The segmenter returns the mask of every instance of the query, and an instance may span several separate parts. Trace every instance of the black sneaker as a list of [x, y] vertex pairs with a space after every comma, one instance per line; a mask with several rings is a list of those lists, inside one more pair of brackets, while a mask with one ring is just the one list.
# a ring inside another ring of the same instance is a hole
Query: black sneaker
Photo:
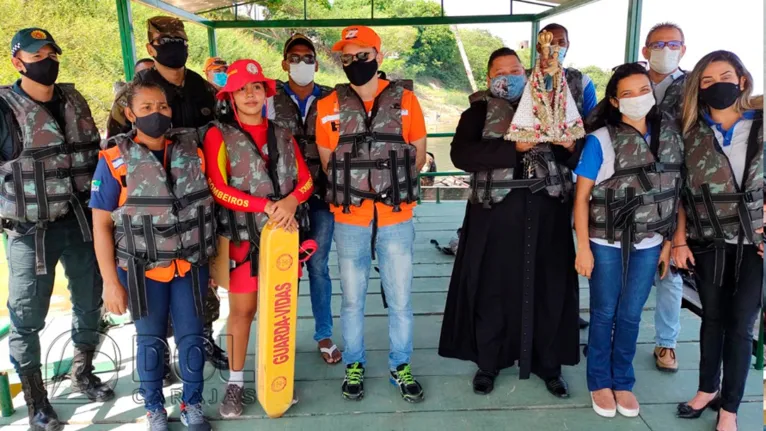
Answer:
[[408, 402], [415, 403], [421, 402], [424, 398], [424, 394], [422, 386], [414, 379], [411, 372], [411, 368], [409, 364], [402, 364], [397, 367], [396, 371], [390, 371], [391, 376], [390, 379], [391, 383], [398, 387], [401, 395], [404, 400]]
[[343, 398], [350, 400], [361, 400], [364, 395], [364, 387], [363, 383], [364, 379], [364, 367], [358, 362], [346, 366], [346, 372], [342, 387], [342, 392]]
[[208, 362], [210, 362], [216, 369], [221, 370], [229, 370], [229, 362], [228, 357], [226, 353], [222, 348], [215, 344], [214, 338], [210, 337], [204, 344], [205, 352], [205, 356]]

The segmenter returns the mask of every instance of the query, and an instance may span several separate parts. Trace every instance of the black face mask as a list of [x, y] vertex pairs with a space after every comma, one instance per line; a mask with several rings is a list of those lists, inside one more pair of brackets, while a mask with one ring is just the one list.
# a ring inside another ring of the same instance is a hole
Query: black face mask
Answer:
[[152, 45], [157, 53], [155, 60], [164, 66], [174, 69], [178, 69], [184, 67], [188, 58], [188, 47], [185, 42], [178, 41], [180, 42], [169, 42], [159, 45]]
[[372, 61], [363, 62], [357, 61], [352, 62], [349, 66], [343, 66], [343, 69], [351, 84], [358, 86], [364, 85], [372, 79], [376, 74], [378, 67], [377, 61], [373, 59]]
[[48, 86], [52, 85], [56, 82], [59, 72], [59, 62], [50, 58], [46, 58], [40, 61], [31, 63], [22, 62], [26, 68], [26, 72], [21, 72], [21, 74], [34, 81], [42, 85]]
[[736, 102], [741, 93], [741, 90], [739, 84], [724, 82], [718, 82], [705, 89], [701, 89], [699, 92], [699, 97], [702, 102], [714, 109], [721, 110], [726, 109]]
[[172, 120], [171, 117], [166, 116], [158, 112], [156, 112], [143, 117], [137, 117], [135, 123], [136, 128], [148, 136], [154, 138], [159, 138], [170, 129]]

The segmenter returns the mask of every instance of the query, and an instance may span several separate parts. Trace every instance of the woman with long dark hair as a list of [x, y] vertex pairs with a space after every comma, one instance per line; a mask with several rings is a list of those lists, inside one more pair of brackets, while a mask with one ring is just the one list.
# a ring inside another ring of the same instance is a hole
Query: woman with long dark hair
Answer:
[[702, 310], [700, 374], [698, 392], [689, 402], [678, 404], [678, 417], [692, 419], [698, 418], [706, 408], [720, 408], [716, 429], [726, 431], [737, 430], [737, 412], [742, 398], [751, 361], [754, 323], [762, 303], [763, 251], [762, 233], [763, 221], [763, 97], [752, 97], [753, 79], [737, 55], [726, 51], [714, 51], [701, 59], [688, 77], [683, 102], [683, 127], [686, 170], [683, 207], [679, 213], [678, 227], [673, 242], [673, 258], [679, 268], [692, 269], [697, 274]]
[[644, 66], [636, 62], [617, 67], [607, 86], [604, 100], [596, 114], [595, 130], [587, 136], [582, 156], [575, 172], [578, 176], [574, 213], [578, 247], [575, 265], [578, 273], [590, 279], [590, 321], [587, 363], [587, 380], [594, 410], [601, 416], [614, 417], [618, 411], [622, 416], [633, 417], [639, 415], [639, 403], [632, 391], [635, 381], [633, 363], [642, 311], [650, 292], [658, 266], [663, 278], [669, 269], [670, 243], [680, 185], [680, 171], [683, 154], [681, 134], [677, 122], [669, 116], [663, 116], [657, 112], [650, 79]]

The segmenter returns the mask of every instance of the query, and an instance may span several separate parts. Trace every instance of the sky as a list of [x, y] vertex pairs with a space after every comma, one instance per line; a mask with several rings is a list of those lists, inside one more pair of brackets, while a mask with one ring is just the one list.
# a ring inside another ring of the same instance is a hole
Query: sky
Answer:
[[[763, 92], [764, 76], [764, 0], [643, 0], [640, 40], [642, 45], [650, 28], [656, 23], [670, 21], [679, 25], [685, 33], [687, 51], [679, 66], [685, 70], [691, 70], [700, 58], [712, 50], [725, 49], [736, 53], [754, 76], [756, 94]], [[566, 66], [581, 67], [593, 64], [607, 70], [624, 62], [625, 38], [627, 23], [628, 0], [601, 0], [543, 21], [540, 26], [556, 21], [569, 29], [570, 45], [565, 62]], [[446, 15], [472, 15], [507, 13], [509, 9], [509, 0], [444, 0]], [[486, 29], [503, 39], [508, 46], [516, 49], [521, 41], [530, 40], [531, 24], [526, 23], [508, 24], [466, 25], [461, 27]], [[547, 8], [522, 3], [514, 2], [514, 13], [518, 14], [539, 12]]]

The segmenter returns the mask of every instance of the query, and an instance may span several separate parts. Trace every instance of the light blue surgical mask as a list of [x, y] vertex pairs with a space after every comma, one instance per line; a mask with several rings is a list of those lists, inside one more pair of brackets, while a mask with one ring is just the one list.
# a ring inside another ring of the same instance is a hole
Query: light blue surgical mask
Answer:
[[490, 83], [490, 91], [493, 96], [511, 101], [512, 102], [520, 99], [526, 83], [526, 77], [523, 73], [519, 75], [500, 75], [492, 79]]
[[227, 76], [228, 76], [226, 72], [216, 72], [214, 73], [213, 74], [213, 82], [216, 86], [220, 87], [224, 87], [226, 84], [227, 80]]
[[558, 53], [558, 61], [563, 67], [563, 62], [565, 58], [567, 51], [567, 47], [560, 47]]

